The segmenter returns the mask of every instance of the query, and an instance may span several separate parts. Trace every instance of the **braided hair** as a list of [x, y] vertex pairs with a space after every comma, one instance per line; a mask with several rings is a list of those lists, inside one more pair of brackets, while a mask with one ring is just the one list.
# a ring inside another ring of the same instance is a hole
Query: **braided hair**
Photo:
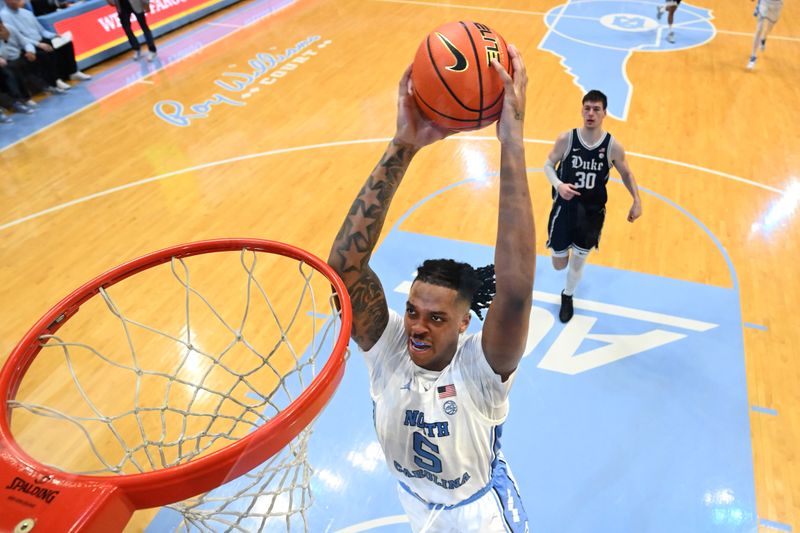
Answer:
[[482, 310], [488, 308], [496, 292], [495, 272], [493, 264], [475, 269], [469, 264], [455, 261], [451, 259], [434, 259], [425, 261], [418, 267], [415, 281], [419, 281], [456, 290], [460, 298], [470, 302], [470, 309], [475, 312], [479, 319], [483, 321]]

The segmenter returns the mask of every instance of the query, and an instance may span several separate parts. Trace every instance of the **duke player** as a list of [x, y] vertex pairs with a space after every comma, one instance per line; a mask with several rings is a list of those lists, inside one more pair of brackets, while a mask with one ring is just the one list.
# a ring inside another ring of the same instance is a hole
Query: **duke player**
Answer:
[[[503, 109], [496, 131], [501, 144], [498, 228], [495, 255], [496, 294], [490, 304], [473, 302], [475, 293], [493, 292], [494, 286], [482, 287], [482, 276], [469, 265], [449, 260], [425, 261], [412, 284], [403, 316], [388, 309], [381, 281], [368, 265], [392, 199], [413, 157], [420, 149], [451, 134], [423, 117], [416, 105], [409, 86], [410, 67], [399, 84], [397, 129], [395, 136], [355, 200], [335, 240], [328, 261], [343, 279], [351, 296], [354, 316], [352, 337], [366, 355], [376, 431], [390, 471], [398, 480], [398, 494], [414, 531], [473, 531], [477, 532], [528, 531], [527, 519], [513, 478], [500, 450], [500, 432], [508, 410], [508, 393], [527, 340], [535, 265], [534, 224], [522, 141], [527, 73], [517, 49], [509, 46], [514, 75], [513, 80], [497, 62], [492, 63], [506, 85]], [[470, 321], [471, 304], [476, 310], [489, 305], [482, 333], [464, 335]]]
[[562, 292], [559, 317], [562, 322], [567, 322], [573, 317], [573, 294], [581, 278], [586, 259], [592, 249], [598, 247], [605, 216], [605, 206], [607, 199], [607, 183], [611, 165], [615, 166], [633, 199], [627, 218], [631, 223], [642, 215], [642, 208], [635, 179], [625, 159], [623, 146], [601, 127], [606, 114], [607, 98], [601, 91], [591, 90], [582, 99], [583, 127], [566, 132], [559, 136], [544, 166], [545, 175], [553, 187], [553, 204], [549, 218], [547, 247], [551, 249], [553, 266], [557, 270], [568, 268], [565, 288]]

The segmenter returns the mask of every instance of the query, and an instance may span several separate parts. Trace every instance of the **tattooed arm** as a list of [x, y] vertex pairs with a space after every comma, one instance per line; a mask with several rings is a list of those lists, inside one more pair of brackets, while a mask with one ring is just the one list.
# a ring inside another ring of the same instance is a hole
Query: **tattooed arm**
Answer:
[[369, 350], [379, 339], [388, 322], [388, 307], [381, 282], [369, 265], [369, 261], [379, 238], [392, 199], [413, 157], [419, 149], [447, 136], [450, 133], [424, 118], [417, 107], [411, 92], [409, 67], [405, 72], [399, 84], [397, 129], [394, 137], [377, 166], [373, 170], [352, 205], [337, 235], [329, 255], [328, 263], [342, 278], [350, 295], [353, 313], [352, 337], [363, 351]]
[[343, 279], [351, 299], [353, 314], [352, 337], [363, 351], [367, 351], [378, 341], [388, 322], [388, 309], [384, 292], [380, 280], [368, 264], [382, 229], [390, 202], [415, 152], [413, 147], [401, 144], [393, 140], [358, 195], [338, 233], [327, 262]]

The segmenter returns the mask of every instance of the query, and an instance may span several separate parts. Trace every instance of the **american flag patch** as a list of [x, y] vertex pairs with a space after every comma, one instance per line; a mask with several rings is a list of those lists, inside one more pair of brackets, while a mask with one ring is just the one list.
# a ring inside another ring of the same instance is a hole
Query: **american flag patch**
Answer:
[[456, 395], [456, 390], [454, 384], [449, 384], [449, 385], [437, 387], [438, 396], [440, 399], [450, 397]]

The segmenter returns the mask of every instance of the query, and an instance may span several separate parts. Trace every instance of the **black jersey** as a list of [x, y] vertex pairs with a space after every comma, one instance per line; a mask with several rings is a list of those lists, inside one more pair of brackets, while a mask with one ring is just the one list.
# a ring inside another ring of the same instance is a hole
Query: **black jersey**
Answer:
[[568, 150], [558, 167], [558, 177], [562, 182], [574, 185], [581, 196], [574, 198], [585, 205], [600, 207], [604, 206], [607, 200], [607, 194], [606, 185], [608, 180], [611, 163], [609, 159], [612, 136], [607, 132], [603, 139], [592, 149], [587, 148], [580, 140], [577, 129], [573, 129]]

